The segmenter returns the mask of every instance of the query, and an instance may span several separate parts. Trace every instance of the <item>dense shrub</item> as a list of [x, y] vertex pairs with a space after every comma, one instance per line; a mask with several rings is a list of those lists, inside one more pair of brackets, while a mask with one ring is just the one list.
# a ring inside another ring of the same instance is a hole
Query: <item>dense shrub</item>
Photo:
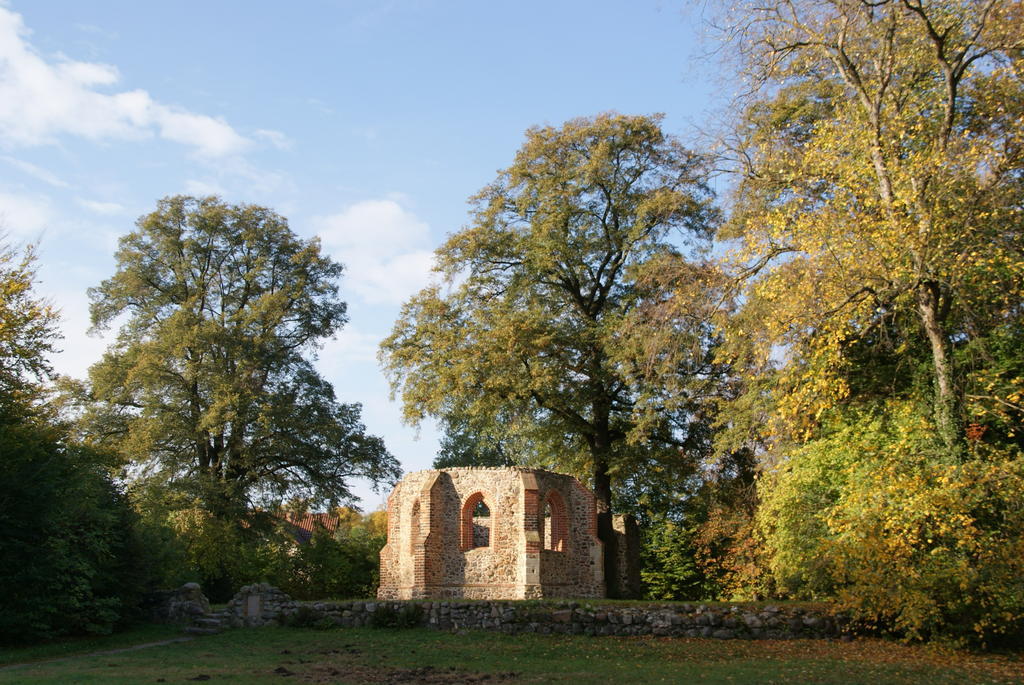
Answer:
[[686, 525], [662, 518], [649, 520], [642, 530], [641, 571], [645, 598], [652, 600], [677, 600], [708, 599], [716, 596], [717, 592], [696, 561], [695, 531]]
[[765, 492], [764, 504], [758, 515], [777, 582], [793, 596], [805, 598], [835, 597], [859, 621], [894, 629], [912, 639], [934, 637], [984, 644], [1018, 631], [1024, 616], [1024, 456], [1004, 449], [978, 447], [967, 462], [944, 461], [934, 445], [934, 431], [930, 423], [909, 405], [889, 404], [884, 411], [866, 413], [833, 429], [829, 436], [807, 444], [788, 459]]
[[379, 553], [385, 542], [385, 537], [359, 528], [333, 535], [324, 530], [316, 531], [309, 543], [294, 548], [285, 556], [270, 581], [295, 598], [307, 600], [331, 598], [364, 598], [374, 596], [379, 579]]
[[711, 507], [704, 522], [697, 529], [694, 539], [696, 563], [704, 576], [708, 587], [714, 590], [712, 598], [738, 601], [757, 600], [776, 595], [773, 580], [767, 572], [763, 542], [757, 532], [754, 511], [744, 506], [718, 504]]
[[645, 493], [636, 502], [649, 504], [641, 513], [642, 552], [641, 559], [646, 598], [682, 600], [757, 599], [771, 594], [771, 583], [765, 571], [763, 547], [755, 531], [754, 518], [757, 502], [755, 482], [756, 460], [753, 450], [737, 449], [704, 463], [687, 478], [686, 488], [676, 488], [675, 502]]
[[153, 571], [164, 587], [175, 587], [190, 581], [198, 582], [212, 602], [228, 601], [243, 585], [266, 581], [299, 600], [362, 598], [374, 595], [379, 577], [379, 553], [385, 542], [381, 511], [366, 515], [344, 508], [337, 510], [339, 525], [335, 533], [319, 527], [308, 542], [300, 545], [295, 536], [295, 528], [284, 520], [285, 512], [252, 511], [242, 512], [233, 520], [219, 519], [204, 508], [199, 500], [182, 492], [161, 486], [149, 486], [135, 491], [136, 505], [144, 513], [142, 531], [151, 547], [150, 560], [157, 566]]
[[116, 624], [131, 617], [147, 584], [145, 565], [138, 563], [143, 551], [134, 533], [135, 517], [126, 499], [111, 480], [101, 456], [69, 441], [59, 426], [0, 401], [0, 503], [0, 587], [0, 641], [17, 642], [72, 634], [109, 632]]
[[288, 553], [289, 545], [283, 534], [264, 524], [259, 517], [240, 517], [234, 520], [218, 518], [197, 503], [185, 508], [170, 511], [167, 520], [175, 535], [175, 544], [183, 546], [185, 551], [181, 565], [169, 570], [183, 580], [194, 580], [200, 584], [212, 602], [222, 602], [231, 598], [243, 585], [264, 581], [274, 582], [275, 569], [279, 568]]

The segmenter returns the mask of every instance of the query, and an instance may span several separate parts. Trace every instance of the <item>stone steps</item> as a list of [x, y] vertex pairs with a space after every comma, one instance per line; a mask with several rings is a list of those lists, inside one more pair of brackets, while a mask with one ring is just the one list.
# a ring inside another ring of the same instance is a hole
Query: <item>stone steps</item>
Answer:
[[206, 616], [195, 619], [192, 624], [199, 627], [216, 628], [221, 628], [223, 623], [220, 618], [212, 616]]
[[228, 625], [227, 620], [227, 615], [223, 612], [219, 612], [215, 614], [207, 614], [194, 618], [190, 625], [184, 627], [184, 632], [194, 635], [207, 635], [218, 634]]

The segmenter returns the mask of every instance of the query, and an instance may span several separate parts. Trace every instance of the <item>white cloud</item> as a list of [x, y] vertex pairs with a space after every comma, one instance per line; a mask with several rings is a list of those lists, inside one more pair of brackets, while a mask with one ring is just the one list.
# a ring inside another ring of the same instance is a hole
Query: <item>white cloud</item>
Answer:
[[347, 270], [343, 289], [352, 291], [370, 304], [399, 304], [429, 283], [433, 261], [429, 226], [393, 199], [360, 201], [336, 214], [315, 218], [314, 223], [323, 242], [334, 258], [345, 264]]
[[93, 139], [143, 139], [155, 136], [192, 147], [202, 156], [217, 158], [241, 152], [252, 143], [222, 119], [194, 113], [155, 101], [146, 91], [140, 89], [109, 94], [96, 89], [115, 85], [121, 76], [113, 65], [76, 61], [62, 55], [49, 62], [27, 40], [29, 33], [18, 14], [0, 5], [0, 143], [16, 146], [29, 146], [53, 143], [63, 134]]
[[48, 184], [54, 187], [65, 188], [70, 187], [68, 183], [49, 171], [23, 160], [8, 156], [0, 156], [3, 161], [20, 170], [24, 173]]
[[252, 134], [257, 138], [265, 141], [274, 147], [280, 150], [286, 150], [291, 148], [293, 142], [286, 135], [278, 131], [265, 129], [258, 129]]
[[244, 138], [222, 119], [191, 113], [185, 110], [152, 103], [150, 113], [152, 121], [159, 127], [162, 137], [182, 144], [196, 146], [200, 153], [214, 157], [220, 157], [239, 152], [248, 147], [249, 141]]
[[0, 234], [6, 234], [15, 238], [34, 240], [38, 239], [45, 230], [52, 227], [55, 220], [55, 213], [51, 208], [49, 202], [42, 197], [18, 194], [0, 191]]
[[95, 213], [108, 216], [122, 214], [126, 212], [126, 208], [118, 203], [97, 201], [92, 200], [78, 199], [78, 203], [83, 207]]
[[61, 55], [62, 62], [56, 65], [55, 69], [61, 80], [75, 82], [84, 87], [113, 85], [119, 80], [120, 76], [115, 66], [97, 63], [77, 62], [65, 56]]

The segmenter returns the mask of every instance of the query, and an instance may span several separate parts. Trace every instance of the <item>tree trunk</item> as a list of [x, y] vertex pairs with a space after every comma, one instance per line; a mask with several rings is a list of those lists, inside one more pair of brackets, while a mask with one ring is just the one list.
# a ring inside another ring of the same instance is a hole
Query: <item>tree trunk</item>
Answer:
[[598, 435], [589, 442], [593, 464], [593, 487], [596, 500], [597, 516], [597, 534], [603, 545], [603, 564], [607, 598], [618, 598], [622, 594], [619, 586], [618, 555], [618, 537], [614, 529], [611, 505], [611, 477], [608, 472], [610, 446], [606, 435], [598, 431]]
[[942, 328], [943, 316], [940, 287], [938, 283], [931, 281], [920, 285], [917, 290], [918, 312], [930, 346], [933, 363], [934, 396], [934, 415], [938, 433], [951, 457], [958, 460], [962, 459], [965, 453], [964, 436], [962, 428], [961, 404], [956, 387], [950, 346]]
[[618, 580], [618, 538], [614, 529], [611, 507], [611, 500], [610, 477], [607, 472], [607, 461], [594, 461], [594, 489], [597, 507], [597, 534], [603, 545], [603, 562], [606, 591], [606, 597], [617, 598], [621, 595]]
[[[608, 401], [603, 386], [597, 385], [592, 391], [593, 400], [591, 407], [593, 414], [590, 434], [587, 440], [593, 465], [593, 486], [595, 495], [598, 501], [598, 511], [611, 512], [611, 477], [609, 473], [611, 450], [610, 410]], [[593, 375], [598, 378], [600, 364], [595, 362], [597, 369]], [[595, 357], [600, 355], [596, 352]]]
[[594, 455], [593, 480], [593, 487], [595, 496], [597, 500], [597, 506], [598, 512], [607, 511], [611, 512], [611, 479], [608, 473], [608, 464], [607, 457], [603, 455], [602, 456]]

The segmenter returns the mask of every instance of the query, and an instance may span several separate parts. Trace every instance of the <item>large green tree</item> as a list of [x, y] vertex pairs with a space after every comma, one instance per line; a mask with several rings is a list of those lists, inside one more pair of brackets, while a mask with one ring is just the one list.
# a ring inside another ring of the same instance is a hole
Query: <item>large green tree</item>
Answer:
[[975, 400], [972, 419], [1011, 411], [1020, 421], [1022, 379], [1013, 375], [1016, 364], [995, 375], [979, 373], [999, 352], [1002, 340], [1017, 339], [1024, 280], [1024, 107], [1022, 4], [1011, 0], [834, 0], [826, 2], [774, 0], [737, 3], [727, 13], [735, 48], [752, 91], [732, 145], [739, 178], [734, 212], [723, 236], [738, 239], [737, 263], [751, 279], [741, 315], [732, 322], [733, 340], [767, 358], [784, 350], [789, 360], [778, 380], [772, 434], [806, 439], [832, 407], [871, 393], [912, 392], [907, 383], [920, 367], [932, 398], [932, 418], [945, 453], [954, 460], [965, 458], [966, 399]]
[[[691, 417], [683, 411], [664, 411], [658, 421], [638, 421], [637, 401], [646, 391], [621, 359], [624, 318], [644, 299], [633, 274], [636, 266], [662, 255], [680, 254], [684, 246], [707, 236], [715, 216], [705, 178], [704, 159], [661, 130], [660, 117], [606, 114], [573, 120], [560, 127], [531, 128], [512, 165], [473, 199], [471, 224], [453, 235], [435, 252], [446, 285], [427, 288], [406, 303], [391, 335], [382, 344], [380, 357], [410, 421], [453, 413], [492, 428], [532, 450], [529, 460], [590, 477], [603, 510], [611, 510], [613, 486], [653, 463], [679, 463], [690, 436]], [[692, 373], [694, 367], [681, 364], [675, 372]]]
[[119, 323], [119, 335], [102, 360], [89, 369], [93, 404], [86, 418], [93, 438], [116, 449], [135, 470], [191, 492], [215, 516], [237, 511], [259, 498], [276, 499], [291, 494], [334, 502], [348, 498], [348, 480], [359, 475], [377, 482], [395, 479], [399, 468], [379, 438], [367, 435], [360, 421], [360, 405], [337, 403], [332, 385], [319, 376], [310, 360], [319, 342], [335, 333], [345, 321], [345, 304], [337, 298], [341, 266], [322, 254], [317, 241], [302, 241], [290, 230], [285, 219], [268, 209], [251, 205], [229, 205], [216, 198], [169, 197], [159, 202], [156, 211], [139, 219], [136, 230], [121, 239], [115, 275], [90, 291], [92, 320], [96, 329]]

